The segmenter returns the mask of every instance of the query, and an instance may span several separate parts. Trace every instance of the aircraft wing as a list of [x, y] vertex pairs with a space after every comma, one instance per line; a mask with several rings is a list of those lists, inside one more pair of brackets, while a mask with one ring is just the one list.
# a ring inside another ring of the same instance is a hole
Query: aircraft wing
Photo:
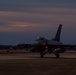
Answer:
[[76, 45], [54, 45], [44, 44], [46, 45], [40, 44], [36, 44], [38, 45], [33, 45], [33, 47], [29, 49], [31, 50], [29, 51], [36, 52], [41, 52], [46, 50], [47, 48], [49, 52], [51, 52], [56, 49], [60, 48], [61, 49], [71, 50], [75, 50], [76, 49]]

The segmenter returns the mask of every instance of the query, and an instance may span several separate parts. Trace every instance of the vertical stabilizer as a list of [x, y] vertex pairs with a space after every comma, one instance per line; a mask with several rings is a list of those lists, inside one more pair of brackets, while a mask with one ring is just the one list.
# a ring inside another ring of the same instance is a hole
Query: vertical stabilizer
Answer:
[[57, 32], [54, 39], [52, 40], [59, 41], [60, 41], [60, 37], [62, 26], [62, 24], [60, 24], [58, 28]]

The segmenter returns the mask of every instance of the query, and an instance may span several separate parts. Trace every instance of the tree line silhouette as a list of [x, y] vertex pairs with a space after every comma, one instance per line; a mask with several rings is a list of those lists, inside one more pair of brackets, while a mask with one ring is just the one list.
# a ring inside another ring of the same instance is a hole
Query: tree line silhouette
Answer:
[[33, 46], [30, 44], [26, 44], [22, 43], [24, 44], [11, 45], [0, 45], [0, 50], [5, 49], [15, 49], [13, 50], [22, 49], [27, 49]]

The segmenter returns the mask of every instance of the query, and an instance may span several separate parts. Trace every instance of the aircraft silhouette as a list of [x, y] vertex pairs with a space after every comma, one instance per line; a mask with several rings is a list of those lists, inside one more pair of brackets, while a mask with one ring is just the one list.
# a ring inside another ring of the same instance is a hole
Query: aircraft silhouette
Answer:
[[57, 58], [59, 58], [59, 54], [63, 52], [65, 52], [68, 47], [73, 48], [71, 47], [76, 47], [76, 45], [64, 45], [60, 42], [60, 38], [62, 26], [62, 24], [60, 24], [56, 33], [55, 37], [53, 39], [49, 40], [43, 37], [39, 37], [34, 41], [38, 42], [32, 45], [33, 47], [29, 49], [31, 52], [39, 52], [40, 53], [40, 57], [44, 57], [44, 56], [47, 52], [52, 53], [54, 53]]

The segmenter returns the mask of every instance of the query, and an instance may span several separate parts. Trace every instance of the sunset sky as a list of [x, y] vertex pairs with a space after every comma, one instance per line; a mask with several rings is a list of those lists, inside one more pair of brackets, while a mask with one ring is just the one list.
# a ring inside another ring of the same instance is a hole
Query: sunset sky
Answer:
[[63, 42], [65, 44], [76, 44], [76, 0], [0, 0], [0, 44], [10, 44], [12, 45], [20, 43], [33, 43], [36, 38], [36, 37], [41, 36], [46, 38], [50, 40], [51, 39], [54, 37], [56, 32], [59, 25], [60, 24], [62, 24], [63, 25], [61, 37], [61, 42]]

